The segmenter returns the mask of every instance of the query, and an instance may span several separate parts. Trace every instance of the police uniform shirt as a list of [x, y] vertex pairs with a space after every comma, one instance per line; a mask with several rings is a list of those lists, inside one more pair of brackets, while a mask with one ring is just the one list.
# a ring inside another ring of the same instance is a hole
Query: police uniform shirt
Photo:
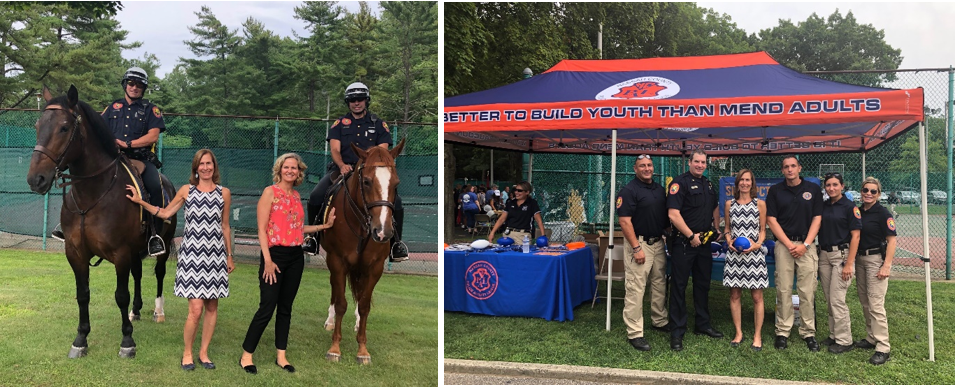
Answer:
[[875, 203], [869, 210], [865, 210], [863, 206], [859, 207], [862, 217], [862, 221], [861, 238], [859, 246], [860, 251], [879, 247], [885, 240], [888, 235], [897, 236], [895, 220], [889, 210], [884, 207], [879, 203]]
[[717, 194], [711, 182], [705, 177], [695, 177], [688, 171], [676, 178], [669, 187], [666, 201], [668, 209], [678, 209], [686, 225], [695, 233], [710, 230], [713, 223], [713, 211], [717, 206]]
[[110, 104], [101, 114], [101, 115], [107, 123], [115, 137], [122, 142], [132, 141], [140, 138], [146, 135], [151, 128], [159, 128], [161, 134], [166, 128], [162, 114], [158, 107], [145, 99], [141, 99], [128, 104], [125, 98], [121, 98]]
[[530, 231], [533, 223], [534, 215], [541, 212], [537, 202], [533, 198], [527, 197], [523, 203], [519, 206], [516, 199], [509, 200], [505, 207], [504, 211], [508, 214], [504, 225], [509, 228]]
[[861, 214], [859, 210], [852, 201], [841, 195], [840, 199], [836, 203], [832, 203], [830, 199], [825, 199], [823, 204], [821, 228], [819, 234], [819, 244], [824, 247], [839, 245], [850, 242], [851, 238], [850, 232], [853, 230], [860, 230], [862, 226], [861, 221]]
[[388, 144], [390, 147], [393, 143], [388, 125], [382, 120], [370, 113], [366, 113], [362, 118], [355, 119], [351, 112], [347, 114], [334, 122], [327, 135], [327, 141], [334, 139], [341, 141], [340, 152], [342, 160], [345, 164], [356, 164], [359, 158], [351, 148], [350, 144], [355, 144], [361, 149], [367, 149], [380, 144]]
[[668, 220], [665, 191], [663, 187], [652, 180], [650, 184], [643, 182], [640, 178], [635, 178], [622, 189], [618, 196], [616, 205], [618, 217], [631, 217], [631, 222], [636, 235], [648, 237], [660, 237], [663, 233], [663, 229], [667, 227]]
[[[784, 233], [788, 236], [808, 235], [812, 218], [816, 216], [822, 216], [823, 200], [820, 186], [801, 178], [801, 183], [793, 187], [788, 186], [785, 180], [770, 187], [766, 198], [767, 216], [776, 218]], [[793, 241], [802, 243], [804, 241]]]

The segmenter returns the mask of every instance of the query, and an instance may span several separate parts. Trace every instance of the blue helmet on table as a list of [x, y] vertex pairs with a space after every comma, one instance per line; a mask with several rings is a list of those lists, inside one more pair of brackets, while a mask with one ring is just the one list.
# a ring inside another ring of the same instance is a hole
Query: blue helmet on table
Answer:
[[539, 247], [547, 247], [549, 243], [548, 237], [543, 235], [543, 236], [538, 237], [536, 240], [536, 246]]

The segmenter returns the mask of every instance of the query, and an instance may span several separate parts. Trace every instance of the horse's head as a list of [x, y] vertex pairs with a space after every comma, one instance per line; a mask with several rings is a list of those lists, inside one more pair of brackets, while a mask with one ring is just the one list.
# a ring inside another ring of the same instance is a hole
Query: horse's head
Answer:
[[54, 98], [48, 88], [44, 87], [43, 96], [47, 102], [45, 109], [36, 123], [37, 141], [31, 161], [27, 177], [27, 181], [32, 191], [44, 195], [51, 188], [59, 173], [67, 169], [67, 165], [79, 155], [83, 153], [82, 146], [70, 145], [77, 141], [76, 137], [83, 137], [77, 133], [83, 130], [83, 117], [80, 113], [77, 89], [72, 85], [65, 97]]
[[388, 240], [394, 235], [394, 228], [392, 220], [393, 206], [397, 192], [399, 178], [396, 168], [395, 159], [401, 152], [405, 143], [405, 138], [399, 144], [390, 150], [377, 146], [364, 150], [360, 149], [353, 143], [351, 147], [360, 160], [356, 172], [359, 177], [359, 190], [370, 218], [370, 230], [373, 240], [380, 243]]

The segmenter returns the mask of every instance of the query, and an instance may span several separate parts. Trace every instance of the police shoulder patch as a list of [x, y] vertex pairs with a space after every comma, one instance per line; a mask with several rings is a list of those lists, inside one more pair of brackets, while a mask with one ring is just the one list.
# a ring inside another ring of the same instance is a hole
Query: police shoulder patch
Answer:
[[383, 128], [384, 128], [387, 133], [390, 133], [390, 130], [386, 122], [384, 121], [382, 121]]
[[347, 118], [343, 118], [341, 121], [343, 125], [349, 125], [351, 124], [351, 120]]
[[804, 192], [802, 196], [805, 200], [811, 200], [812, 198], [812, 194], [809, 192]]
[[854, 207], [853, 210], [854, 215], [857, 219], [861, 219], [861, 213], [858, 207]]
[[112, 108], [115, 110], [121, 109], [123, 107], [122, 103], [117, 102], [112, 105]]
[[893, 217], [889, 217], [888, 219], [887, 217], [887, 225], [888, 229], [892, 231], [896, 231], [896, 226], [895, 221]]
[[675, 183], [673, 183], [670, 188], [669, 190], [669, 194], [674, 195], [672, 194], [677, 194], [679, 190], [679, 184]]
[[334, 127], [338, 125], [340, 121], [341, 120], [336, 119], [332, 124], [331, 126]]
[[162, 115], [159, 108], [156, 106], [154, 106], [152, 110], [152, 114], [153, 113], [155, 117], [160, 118], [162, 117]]
[[616, 208], [620, 208], [621, 207], [623, 202], [623, 199], [620, 195], [617, 199], [616, 204]]

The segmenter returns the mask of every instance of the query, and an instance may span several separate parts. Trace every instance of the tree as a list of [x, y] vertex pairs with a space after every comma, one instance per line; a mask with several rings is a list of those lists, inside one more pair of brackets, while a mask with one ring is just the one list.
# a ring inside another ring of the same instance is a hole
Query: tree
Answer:
[[188, 30], [195, 36], [193, 40], [184, 42], [193, 54], [200, 58], [211, 57], [209, 60], [180, 58], [180, 62], [185, 64], [186, 71], [194, 87], [189, 92], [193, 97], [189, 100], [186, 107], [195, 113], [216, 114], [226, 114], [238, 111], [233, 109], [236, 104], [233, 94], [238, 85], [235, 68], [231, 59], [240, 43], [236, 30], [231, 31], [217, 19], [208, 7], [203, 6], [200, 12], [193, 13], [199, 18], [199, 22]]
[[433, 110], [437, 105], [437, 64], [438, 60], [437, 3], [431, 2], [383, 2], [382, 6], [384, 10], [381, 23], [383, 40], [379, 44], [377, 57], [387, 58], [382, 65], [384, 72], [378, 88], [386, 97], [380, 99], [384, 115], [405, 121], [437, 121], [437, 111]]
[[327, 107], [334, 90], [338, 90], [342, 87], [339, 75], [342, 71], [342, 58], [339, 54], [344, 51], [341, 30], [344, 22], [340, 18], [344, 11], [341, 6], [337, 6], [335, 2], [306, 2], [301, 6], [295, 8], [295, 18], [305, 21], [310, 35], [303, 37], [298, 36], [296, 71], [301, 77], [296, 89], [304, 92], [308, 102], [308, 112], [316, 116], [317, 111], [321, 111], [318, 106], [321, 99], [326, 99]]
[[448, 96], [466, 93], [476, 73], [476, 69], [481, 63], [477, 60], [486, 57], [491, 37], [479, 18], [476, 3], [454, 2], [444, 3], [444, 13], [443, 17], [445, 25], [444, 38], [444, 94]]
[[378, 29], [379, 20], [375, 18], [367, 2], [361, 0], [359, 13], [346, 13], [344, 24], [344, 55], [346, 59], [342, 62], [344, 66], [342, 74], [346, 79], [366, 83], [370, 88], [378, 79], [380, 74], [378, 63], [381, 59], [376, 56], [375, 49], [376, 43], [381, 39]]

